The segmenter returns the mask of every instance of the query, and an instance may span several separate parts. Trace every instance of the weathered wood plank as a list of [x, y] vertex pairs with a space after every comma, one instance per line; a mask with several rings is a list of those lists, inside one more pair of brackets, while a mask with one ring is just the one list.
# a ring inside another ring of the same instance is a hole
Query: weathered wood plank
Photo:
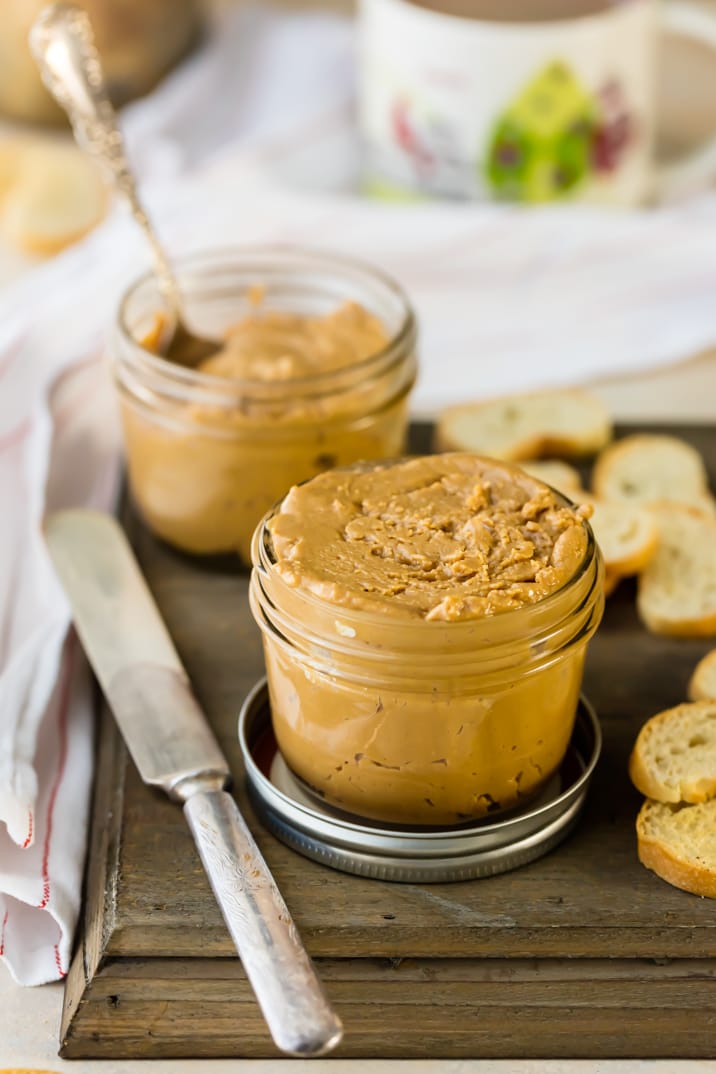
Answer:
[[[361, 981], [359, 989], [349, 980], [334, 982], [326, 972], [327, 988], [349, 1030], [338, 1054], [349, 1057], [376, 1056], [401, 1057], [437, 1056], [532, 1057], [563, 1056], [711, 1056], [716, 1025], [716, 980], [698, 981], [698, 997], [692, 989], [690, 1002], [684, 1006], [684, 981], [658, 982], [618, 982], [584, 980], [576, 992], [573, 982], [535, 982], [515, 988], [505, 981], [490, 989], [485, 981], [459, 982], [411, 981], [408, 996], [398, 970], [393, 981]], [[115, 1055], [119, 1043], [125, 1056], [269, 1056], [275, 1054], [244, 980], [228, 992], [225, 982], [204, 981], [200, 993], [187, 989], [173, 991], [178, 979], [164, 978], [159, 982], [144, 978], [144, 996], [138, 980], [112, 981], [114, 990], [103, 995], [98, 988], [84, 1008], [81, 1039], [68, 1038], [63, 1053], [67, 1057], [87, 1055], [88, 1040], [95, 1042], [90, 1053], [97, 1056]]]
[[[698, 992], [684, 989], [684, 979], [679, 977], [663, 980], [653, 978], [636, 980], [623, 976], [590, 981], [585, 975], [580, 978], [579, 988], [575, 990], [575, 980], [534, 979], [530, 981], [508, 980], [495, 980], [478, 975], [476, 979], [453, 980], [431, 975], [419, 977], [405, 973], [399, 967], [370, 979], [364, 978], [352, 979], [349, 971], [338, 980], [329, 974], [319, 959], [317, 964], [331, 996], [338, 1006], [352, 1003], [373, 1007], [388, 1000], [395, 1008], [419, 1009], [421, 1021], [426, 1007], [435, 1008], [460, 1004], [475, 1004], [480, 991], [480, 1011], [512, 1005], [524, 1008], [561, 1008], [624, 1007], [630, 1008], [690, 1010], [716, 1018], [716, 977], [698, 977], [700, 985]], [[126, 1013], [132, 1004], [191, 1004], [197, 1001], [196, 980], [178, 980], [168, 976], [161, 978], [127, 979], [119, 986], [115, 978], [94, 990], [94, 1002], [111, 1000], [111, 1007], [124, 1013], [112, 1016], [115, 1026], [125, 1024]], [[213, 980], [210, 987], [211, 1003], [232, 1005], [239, 1001], [253, 1003], [249, 988], [244, 979], [239, 987], [236, 981], [218, 982]]]
[[83, 916], [75, 953], [66, 979], [60, 1032], [63, 1039], [82, 1001], [83, 995], [103, 964], [106, 948], [114, 928], [118, 866], [123, 817], [124, 779], [127, 765], [127, 755], [114, 722], [106, 717], [101, 723], [96, 753], [97, 767], [92, 802], [92, 817], [84, 891]]
[[[507, 982], [569, 982], [572, 988], [583, 982], [617, 982], [621, 980], [647, 982], [671, 980], [686, 981], [711, 981], [716, 979], [716, 960], [702, 959], [661, 960], [604, 958], [600, 959], [484, 959], [434, 958], [424, 959], [352, 958], [348, 959], [319, 959], [321, 977], [327, 981], [375, 981], [384, 978], [395, 980], [398, 971], [402, 982], [419, 981], [479, 982], [483, 985]], [[246, 980], [243, 969], [238, 959], [185, 959], [184, 958], [107, 959], [95, 987], [95, 995], [107, 995], [117, 991], [117, 985], [138, 983], [144, 979], [160, 982], [168, 978], [177, 982], [177, 989], [193, 988], [192, 978], [201, 977], [204, 981], [226, 982], [233, 988], [234, 982]]]
[[[637, 621], [632, 590], [625, 584], [610, 602], [603, 626], [591, 646], [585, 686], [602, 719], [606, 748], [579, 828], [555, 853], [514, 873], [469, 883], [419, 886], [365, 880], [331, 871], [282, 846], [255, 823], [242, 785], [235, 727], [240, 700], [262, 671], [260, 640], [246, 603], [247, 576], [225, 561], [199, 564], [162, 547], [131, 516], [127, 522], [142, 565], [197, 690], [237, 776], [237, 795], [312, 954], [316, 956], [350, 1029], [342, 1055], [427, 1056], [712, 1055], [716, 1049], [714, 974], [716, 920], [711, 903], [672, 889], [638, 865], [633, 826], [640, 799], [627, 780], [626, 761], [637, 728], [651, 713], [683, 699], [690, 671], [711, 642], [656, 638], [647, 634]], [[70, 974], [63, 1027], [66, 1055], [271, 1055], [271, 1048], [178, 808], [142, 785], [111, 728], [105, 727], [99, 770], [83, 937]], [[705, 454], [716, 487], [716, 428], [680, 430]], [[419, 1025], [406, 1015], [419, 1007]], [[704, 1009], [694, 1026], [693, 1008]], [[443, 1021], [428, 1012], [439, 1008]]]

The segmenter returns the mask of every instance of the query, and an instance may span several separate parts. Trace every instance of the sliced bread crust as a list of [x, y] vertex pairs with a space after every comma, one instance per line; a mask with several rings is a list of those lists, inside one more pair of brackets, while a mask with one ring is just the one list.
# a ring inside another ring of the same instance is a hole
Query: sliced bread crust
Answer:
[[592, 454], [599, 450], [612, 438], [612, 424], [605, 407], [599, 399], [585, 391], [575, 389], [536, 392], [459, 405], [445, 409], [439, 416], [435, 436], [435, 446], [437, 451], [466, 450], [510, 461], [516, 461], [554, 456], [577, 457]]
[[520, 463], [521, 468], [534, 477], [542, 481], [558, 491], [571, 498], [573, 494], [582, 492], [582, 482], [579, 472], [567, 462], [559, 459], [531, 459]]
[[705, 655], [697, 665], [691, 677], [688, 688], [688, 696], [692, 701], [704, 699], [716, 699], [716, 648]]
[[649, 511], [634, 504], [607, 501], [594, 497], [586, 497], [593, 508], [593, 514], [589, 520], [603, 556], [607, 573], [623, 577], [640, 572], [645, 568], [655, 553], [658, 545], [659, 533], [655, 520]]
[[636, 434], [621, 439], [605, 448], [596, 461], [593, 473], [593, 488], [596, 495], [609, 500], [627, 500], [633, 502], [650, 503], [662, 500], [672, 500], [696, 504], [704, 510], [713, 512], [714, 502], [709, 493], [707, 471], [700, 455], [691, 445], [676, 437], [658, 434]]
[[109, 202], [107, 188], [97, 164], [75, 147], [48, 142], [32, 143], [25, 146], [20, 156], [16, 180], [6, 192], [2, 209], [2, 228], [6, 236], [19, 247], [31, 253], [51, 255], [83, 237], [105, 216]]
[[649, 630], [665, 635], [709, 637], [716, 633], [716, 518], [688, 504], [664, 501], [649, 506], [659, 533], [656, 551], [640, 576], [637, 598], [638, 613]]
[[636, 820], [639, 859], [644, 865], [673, 886], [700, 896], [716, 899], [716, 798], [702, 804], [677, 806], [646, 799]]
[[629, 775], [636, 787], [647, 797], [666, 803], [697, 803], [705, 801], [716, 795], [716, 701], [704, 700], [682, 704], [658, 714], [646, 722], [640, 731], [629, 759]]

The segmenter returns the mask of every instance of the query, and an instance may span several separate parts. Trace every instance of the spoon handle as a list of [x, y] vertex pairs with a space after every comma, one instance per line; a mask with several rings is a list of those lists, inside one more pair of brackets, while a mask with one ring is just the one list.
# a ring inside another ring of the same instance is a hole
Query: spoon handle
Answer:
[[156, 235], [139, 198], [134, 176], [127, 160], [123, 139], [114, 109], [110, 101], [89, 18], [84, 10], [71, 3], [54, 3], [42, 10], [30, 31], [30, 45], [45, 84], [69, 117], [78, 144], [101, 161], [109, 169], [117, 188], [125, 196], [134, 218], [144, 232], [153, 254], [160, 293], [173, 311], [178, 314], [181, 303], [177, 283], [163, 248]]

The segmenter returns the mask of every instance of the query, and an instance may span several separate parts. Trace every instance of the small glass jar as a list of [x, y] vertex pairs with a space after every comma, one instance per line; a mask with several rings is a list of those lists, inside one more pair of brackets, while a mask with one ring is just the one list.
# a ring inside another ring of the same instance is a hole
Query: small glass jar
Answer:
[[358, 815], [386, 822], [421, 825], [455, 825], [518, 806], [533, 797], [557, 770], [567, 751], [577, 708], [587, 644], [600, 622], [604, 605], [602, 561], [590, 527], [583, 561], [568, 582], [555, 592], [531, 604], [481, 618], [450, 621], [411, 619], [331, 603], [329, 586], [322, 595], [286, 582], [276, 568], [269, 526], [278, 506], [264, 518], [253, 537], [250, 606], [262, 633], [274, 732], [281, 752], [292, 771], [329, 804]]
[[148, 337], [165, 307], [153, 276], [147, 275], [131, 286], [121, 303], [115, 336], [114, 367], [124, 431], [130, 488], [135, 502], [151, 530], [170, 543], [195, 555], [237, 552], [248, 564], [252, 532], [261, 517], [291, 486], [333, 466], [399, 454], [404, 448], [408, 416], [408, 396], [416, 375], [414, 314], [399, 286], [369, 266], [336, 256], [296, 248], [263, 246], [209, 252], [179, 261], [176, 266], [188, 321], [203, 336], [220, 339], [235, 322], [256, 313], [255, 290], [261, 288], [261, 313], [278, 311], [315, 316], [329, 314], [346, 301], [357, 303], [381, 322], [390, 340], [377, 354], [330, 372], [283, 380], [240, 380], [203, 373], [161, 359], [138, 342]]

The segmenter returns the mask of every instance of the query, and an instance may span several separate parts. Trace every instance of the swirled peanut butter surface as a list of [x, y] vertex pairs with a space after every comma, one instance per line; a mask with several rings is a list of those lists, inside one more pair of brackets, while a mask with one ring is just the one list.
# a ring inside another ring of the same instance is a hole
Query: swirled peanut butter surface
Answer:
[[270, 526], [277, 569], [288, 584], [307, 588], [331, 603], [358, 608], [375, 608], [396, 614], [430, 620], [456, 620], [480, 617], [534, 603], [561, 588], [576, 572], [586, 553], [585, 509], [566, 506], [551, 489], [517, 469], [460, 452], [405, 460], [365, 470], [327, 472], [290, 491]]
[[262, 311], [260, 303], [254, 312], [230, 328], [226, 333], [224, 346], [219, 352], [200, 364], [199, 372], [242, 380], [279, 381], [303, 378], [344, 368], [379, 353], [389, 343], [384, 325], [357, 302], [345, 302], [334, 311], [320, 316], [310, 316], [272, 310]]

